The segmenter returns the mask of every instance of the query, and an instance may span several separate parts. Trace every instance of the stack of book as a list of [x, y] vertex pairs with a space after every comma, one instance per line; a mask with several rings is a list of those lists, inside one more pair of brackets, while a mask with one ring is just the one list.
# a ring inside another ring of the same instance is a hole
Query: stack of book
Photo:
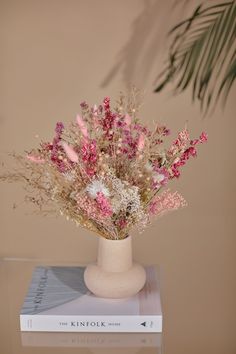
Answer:
[[109, 299], [99, 298], [90, 293], [85, 284], [83, 278], [85, 267], [61, 267], [54, 266], [50, 267], [36, 267], [33, 273], [32, 279], [20, 314], [20, 321], [21, 331], [64, 332], [138, 332], [147, 333], [151, 332], [162, 333], [162, 317], [159, 286], [158, 275], [154, 266], [146, 267], [147, 277], [147, 281], [145, 286], [138, 294], [131, 298], [123, 299]]

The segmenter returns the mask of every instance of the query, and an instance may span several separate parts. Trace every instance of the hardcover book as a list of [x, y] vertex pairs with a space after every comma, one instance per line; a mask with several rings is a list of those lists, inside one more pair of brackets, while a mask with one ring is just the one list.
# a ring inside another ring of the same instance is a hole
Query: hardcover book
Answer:
[[44, 267], [40, 266], [35, 268], [32, 278], [20, 315], [20, 323], [21, 331], [67, 332], [162, 332], [162, 317], [159, 286], [158, 275], [154, 266], [146, 267], [147, 279], [145, 286], [138, 294], [133, 297], [125, 299], [111, 299], [99, 298], [93, 295], [87, 288], [84, 282], [83, 277], [85, 267], [63, 267], [54, 266]]

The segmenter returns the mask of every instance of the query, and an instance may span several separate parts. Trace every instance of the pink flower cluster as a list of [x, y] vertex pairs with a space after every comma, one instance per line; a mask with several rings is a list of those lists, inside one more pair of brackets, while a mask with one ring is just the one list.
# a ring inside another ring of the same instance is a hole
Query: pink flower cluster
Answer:
[[199, 138], [200, 139], [191, 140], [190, 143], [191, 147], [190, 145], [187, 149], [186, 147], [188, 146], [187, 142], [189, 141], [189, 137], [188, 133], [182, 134], [182, 138], [180, 138], [180, 132], [179, 137], [170, 150], [173, 151], [175, 147], [176, 148], [178, 149], [178, 152], [183, 152], [180, 156], [175, 159], [171, 169], [172, 169], [172, 178], [175, 177], [179, 178], [180, 174], [179, 167], [181, 167], [185, 165], [187, 161], [191, 157], [195, 157], [197, 156], [197, 152], [195, 147], [197, 144], [207, 142], [208, 137], [206, 133], [202, 132]]
[[168, 182], [169, 178], [170, 178], [168, 170], [164, 167], [157, 167], [155, 165], [153, 169], [156, 173], [156, 177], [154, 174], [153, 183], [153, 188], [156, 189], [160, 188], [161, 186], [165, 186]]
[[90, 196], [84, 194], [84, 195], [79, 194], [76, 196], [77, 206], [78, 206], [78, 210], [82, 211], [82, 213], [86, 215], [89, 219], [93, 220], [100, 221], [104, 220], [104, 216], [100, 211], [100, 210], [96, 201], [95, 201], [88, 197]]
[[112, 140], [113, 135], [114, 133], [112, 129], [113, 129], [116, 117], [116, 115], [111, 112], [110, 107], [110, 99], [109, 97], [105, 97], [103, 102], [105, 115], [103, 121], [102, 119], [102, 124], [104, 132], [105, 132], [105, 136], [108, 140]]
[[127, 222], [124, 218], [120, 218], [122, 219], [118, 219], [116, 222], [116, 224], [120, 229], [124, 229], [127, 225]]
[[[103, 220], [111, 227], [110, 232], [115, 232], [115, 237], [120, 234], [122, 238], [133, 225], [144, 225], [151, 215], [162, 215], [166, 212], [177, 209], [186, 205], [185, 201], [178, 192], [172, 193], [168, 190], [159, 195], [159, 193], [172, 179], [180, 176], [180, 170], [191, 157], [197, 157], [197, 145], [207, 142], [207, 134], [203, 131], [198, 139], [191, 140], [187, 128], [179, 132], [177, 137], [169, 148], [165, 148], [162, 144], [171, 131], [164, 125], [156, 125], [152, 131], [139, 120], [136, 107], [129, 97], [126, 101], [122, 95], [114, 110], [111, 109], [110, 98], [106, 96], [100, 105], [91, 107], [85, 102], [81, 102], [82, 114], [77, 116], [75, 121], [66, 131], [62, 122], [56, 124], [54, 139], [49, 143], [42, 143], [40, 148], [29, 153], [27, 157], [30, 162], [39, 164], [37, 169], [47, 163], [48, 170], [52, 169], [50, 181], [55, 181], [51, 187], [53, 199], [60, 201], [64, 198], [67, 209], [72, 208], [71, 214], [76, 220], [76, 215], [79, 214], [78, 220], [89, 219], [97, 228], [97, 222], [104, 224], [104, 235], [108, 233]], [[97, 229], [101, 232], [101, 226]], [[54, 196], [58, 194], [58, 199]]]
[[110, 217], [113, 213], [112, 208], [109, 201], [104, 195], [102, 192], [98, 192], [97, 195], [96, 200], [102, 215], [105, 217]]
[[78, 207], [78, 208], [82, 210], [89, 218], [97, 220], [103, 220], [111, 216], [112, 214], [112, 209], [109, 200], [105, 197], [103, 193], [99, 192], [98, 192], [95, 200], [90, 198], [87, 194], [81, 195], [82, 194], [77, 194], [76, 199]]
[[187, 129], [182, 130], [184, 131], [179, 132], [178, 137], [174, 142], [169, 150], [169, 154], [173, 156], [184, 151], [187, 147], [190, 139], [189, 137], [189, 133]]
[[84, 142], [83, 146], [82, 144], [81, 153], [82, 159], [85, 165], [87, 174], [90, 176], [92, 176], [94, 175], [96, 170], [95, 168], [97, 160], [98, 156], [97, 158], [96, 141], [94, 140], [92, 140], [88, 142]]
[[156, 215], [160, 216], [164, 213], [178, 209], [178, 208], [186, 206], [187, 204], [183, 197], [177, 192], [171, 193], [168, 189], [161, 194], [153, 199], [149, 206], [149, 213], [152, 215]]
[[56, 133], [53, 139], [52, 143], [45, 143], [42, 145], [43, 149], [50, 152], [50, 158], [52, 162], [56, 165], [59, 171], [63, 173], [67, 171], [69, 167], [63, 160], [59, 158], [63, 152], [64, 150], [61, 144], [63, 131], [64, 131], [64, 124], [61, 122], [57, 122], [55, 129], [55, 133]]

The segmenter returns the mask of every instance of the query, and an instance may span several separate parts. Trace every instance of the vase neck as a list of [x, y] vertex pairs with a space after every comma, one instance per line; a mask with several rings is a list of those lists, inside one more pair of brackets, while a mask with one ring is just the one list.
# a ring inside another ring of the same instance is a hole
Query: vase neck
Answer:
[[99, 266], [105, 271], [120, 272], [125, 271], [130, 268], [131, 268], [132, 264], [132, 240], [130, 235], [126, 238], [121, 240], [112, 240], [106, 239], [102, 237], [99, 239], [98, 254], [98, 259], [97, 261]]

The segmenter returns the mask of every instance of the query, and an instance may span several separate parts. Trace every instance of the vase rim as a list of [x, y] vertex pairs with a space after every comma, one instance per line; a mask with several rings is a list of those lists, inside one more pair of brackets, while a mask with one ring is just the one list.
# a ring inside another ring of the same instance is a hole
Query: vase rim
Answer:
[[127, 237], [120, 239], [110, 239], [103, 237], [102, 239], [106, 241], [112, 241], [110, 242], [117, 241], [126, 241], [131, 238], [131, 235], [127, 235]]

